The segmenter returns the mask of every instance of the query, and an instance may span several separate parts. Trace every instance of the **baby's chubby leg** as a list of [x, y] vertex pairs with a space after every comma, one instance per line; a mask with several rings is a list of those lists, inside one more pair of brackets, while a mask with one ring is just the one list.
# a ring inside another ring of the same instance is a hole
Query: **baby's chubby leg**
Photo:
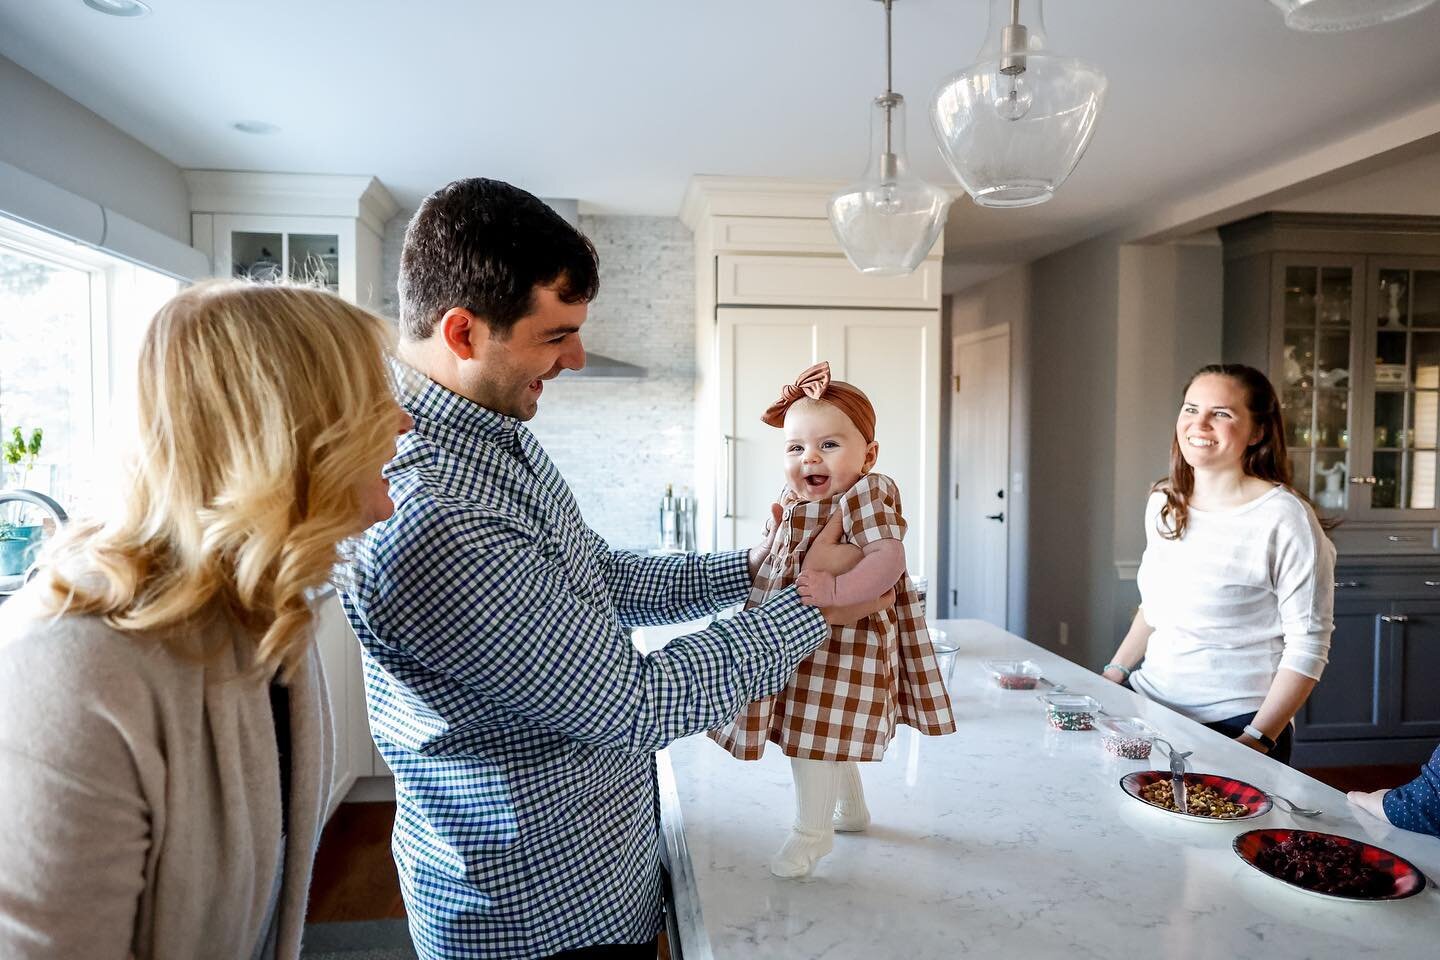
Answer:
[[841, 832], [861, 832], [867, 828], [871, 819], [865, 799], [858, 764], [854, 762], [840, 762], [838, 771], [837, 802], [834, 814], [834, 830]]
[[808, 876], [817, 862], [833, 849], [833, 822], [841, 764], [834, 761], [822, 761], [791, 758], [796, 794], [796, 816], [792, 831], [782, 847], [773, 857], [770, 866], [771, 872], [778, 877], [793, 878]]

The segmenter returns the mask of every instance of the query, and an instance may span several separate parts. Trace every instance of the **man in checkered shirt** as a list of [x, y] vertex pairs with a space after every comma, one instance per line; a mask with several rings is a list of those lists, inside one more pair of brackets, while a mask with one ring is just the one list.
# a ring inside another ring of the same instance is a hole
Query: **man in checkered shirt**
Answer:
[[840, 623], [856, 616], [802, 606], [793, 588], [766, 603], [643, 657], [632, 644], [626, 627], [702, 617], [743, 601], [764, 550], [654, 559], [612, 550], [584, 523], [570, 491], [524, 422], [535, 416], [545, 381], [585, 363], [579, 332], [598, 287], [597, 259], [590, 242], [529, 193], [496, 181], [474, 179], [454, 182], [426, 199], [407, 228], [400, 271], [402, 400], [415, 422], [387, 470], [396, 515], [365, 535], [343, 602], [362, 645], [369, 717], [376, 744], [396, 776], [397, 814], [392, 844], [416, 949], [423, 958], [653, 957], [662, 918], [657, 797], [653, 753], [674, 740], [726, 723], [747, 703], [781, 689], [798, 664], [829, 636], [826, 615]]

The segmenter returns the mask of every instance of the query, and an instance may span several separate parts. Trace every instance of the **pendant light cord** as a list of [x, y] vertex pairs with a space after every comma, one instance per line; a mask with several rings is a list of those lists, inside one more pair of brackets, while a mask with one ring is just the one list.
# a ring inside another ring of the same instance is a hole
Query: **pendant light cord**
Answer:
[[885, 110], [885, 155], [893, 154], [892, 135], [892, 117], [894, 105], [892, 59], [891, 16], [893, 0], [883, 0], [885, 20], [886, 67]]

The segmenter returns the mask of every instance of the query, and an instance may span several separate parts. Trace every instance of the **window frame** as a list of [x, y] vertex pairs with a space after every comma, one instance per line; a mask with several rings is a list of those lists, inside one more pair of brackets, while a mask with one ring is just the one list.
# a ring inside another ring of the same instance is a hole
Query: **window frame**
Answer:
[[[136, 338], [120, 336], [119, 326], [125, 319], [116, 312], [128, 299], [122, 286], [134, 287], [132, 270], [143, 270], [174, 280], [179, 290], [189, 282], [165, 272], [144, 266], [0, 215], [0, 249], [45, 262], [58, 268], [82, 271], [88, 278], [89, 308], [87, 330], [88, 355], [82, 366], [88, 372], [74, 388], [84, 394], [76, 403], [72, 456], [89, 459], [71, 465], [73, 488], [67, 510], [77, 507], [97, 507], [102, 500], [103, 479], [97, 467], [103, 455], [114, 452], [108, 444], [123, 422], [116, 419], [116, 385], [127, 381], [117, 368], [121, 362], [134, 363], [134, 358], [118, 358], [115, 352], [119, 341], [136, 342]], [[111, 436], [110, 441], [102, 443], [102, 436]]]

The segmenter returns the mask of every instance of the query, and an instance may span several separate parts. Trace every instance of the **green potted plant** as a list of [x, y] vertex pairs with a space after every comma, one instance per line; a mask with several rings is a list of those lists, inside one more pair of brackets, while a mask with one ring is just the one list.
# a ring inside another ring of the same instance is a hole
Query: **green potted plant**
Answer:
[[30, 473], [37, 461], [43, 445], [43, 431], [40, 427], [32, 430], [27, 440], [21, 428], [17, 426], [13, 428], [11, 438], [0, 444], [0, 454], [12, 478], [11, 485], [17, 488], [23, 487], [27, 484]]

